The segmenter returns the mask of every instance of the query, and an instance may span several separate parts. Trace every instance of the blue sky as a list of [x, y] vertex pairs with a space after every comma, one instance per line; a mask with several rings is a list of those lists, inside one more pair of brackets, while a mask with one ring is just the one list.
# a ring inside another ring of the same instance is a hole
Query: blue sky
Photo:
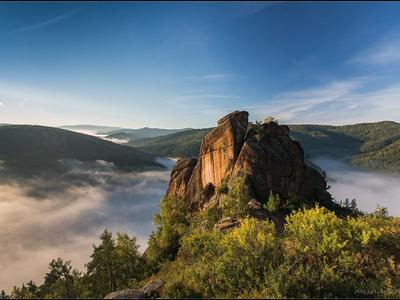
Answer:
[[0, 122], [39, 124], [54, 126], [70, 124], [94, 124], [136, 128], [145, 126], [171, 128], [186, 127], [206, 127], [215, 125], [216, 119], [231, 111], [238, 109], [249, 110], [252, 119], [261, 119], [267, 115], [274, 115], [283, 123], [343, 124], [387, 120], [400, 121], [400, 2], [328, 2], [324, 3], [306, 2], [168, 2], [56, 2], [0, 2]]

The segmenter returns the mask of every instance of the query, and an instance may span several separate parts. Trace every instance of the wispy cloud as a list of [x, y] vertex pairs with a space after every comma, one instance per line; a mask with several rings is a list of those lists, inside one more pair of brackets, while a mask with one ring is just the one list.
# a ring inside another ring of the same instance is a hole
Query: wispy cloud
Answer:
[[216, 107], [211, 105], [207, 108], [191, 111], [196, 114], [200, 112], [210, 114], [221, 115], [229, 112], [233, 110], [245, 110], [249, 111], [254, 119], [261, 119], [268, 115], [273, 115], [283, 122], [291, 124], [296, 123], [342, 124], [347, 124], [361, 122], [371, 122], [385, 120], [392, 120], [399, 121], [400, 109], [400, 84], [373, 90], [367, 90], [368, 86], [373, 80], [373, 78], [361, 77], [338, 81], [333, 81], [327, 84], [318, 86], [311, 88], [285, 92], [278, 95], [266, 102], [243, 106], [230, 106]]
[[289, 123], [311, 123], [334, 124], [344, 124], [362, 122], [371, 122], [385, 120], [395, 120], [399, 121], [400, 105], [400, 85], [396, 85], [373, 90], [366, 90], [371, 79], [363, 78], [356, 78], [338, 82], [334, 82], [324, 86], [303, 90], [285, 93], [276, 98], [277, 99], [265, 107], [265, 113], [276, 115], [280, 119]]
[[4, 107], [5, 106], [3, 102], [0, 102], [0, 107]]
[[348, 60], [347, 63], [354, 64], [377, 65], [384, 65], [397, 62], [400, 62], [400, 35], [390, 35], [382, 39], [374, 44], [368, 49], [364, 50]]
[[72, 10], [58, 15], [54, 17], [35, 23], [20, 27], [3, 33], [4, 34], [13, 34], [18, 33], [29, 32], [37, 30], [51, 25], [66, 19], [78, 12], [78, 10]]

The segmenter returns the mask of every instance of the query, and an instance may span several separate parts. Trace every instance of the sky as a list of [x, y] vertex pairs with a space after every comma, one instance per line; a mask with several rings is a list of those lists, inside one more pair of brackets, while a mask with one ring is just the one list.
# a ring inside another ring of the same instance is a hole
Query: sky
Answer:
[[0, 2], [0, 123], [18, 123], [54, 126], [78, 124], [89, 124], [136, 128], [147, 126], [167, 128], [197, 128], [214, 126], [217, 119], [234, 110], [248, 110], [253, 121], [272, 114], [282, 123], [347, 124], [388, 120], [400, 121], [400, 2], [135, 2]]

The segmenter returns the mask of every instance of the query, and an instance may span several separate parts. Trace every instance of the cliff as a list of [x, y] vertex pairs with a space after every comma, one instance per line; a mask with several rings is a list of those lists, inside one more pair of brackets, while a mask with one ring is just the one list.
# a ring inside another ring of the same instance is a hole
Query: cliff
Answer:
[[336, 206], [327, 190], [327, 185], [323, 176], [315, 169], [305, 163], [303, 150], [299, 142], [292, 140], [289, 136], [290, 127], [273, 122], [262, 124], [252, 124], [248, 122], [248, 111], [235, 111], [222, 118], [217, 122], [218, 126], [203, 138], [198, 159], [191, 158], [179, 159], [173, 169], [167, 194], [184, 198], [190, 211], [203, 210], [213, 204], [220, 204], [221, 196], [217, 191], [221, 186], [229, 183], [240, 174], [246, 176], [246, 184], [252, 198], [259, 203], [265, 203], [271, 192], [278, 195], [284, 201], [295, 195], [297, 198], [319, 203], [330, 208]]

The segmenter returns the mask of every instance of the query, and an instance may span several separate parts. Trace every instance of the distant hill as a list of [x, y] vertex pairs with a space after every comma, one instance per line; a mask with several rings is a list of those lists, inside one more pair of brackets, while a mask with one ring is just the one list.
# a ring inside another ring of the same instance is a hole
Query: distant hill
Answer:
[[[312, 158], [320, 156], [328, 156], [339, 159], [343, 159], [353, 164], [369, 169], [395, 171], [400, 171], [400, 124], [392, 121], [385, 121], [374, 123], [365, 123], [341, 126], [319, 125], [290, 125], [291, 131], [290, 135], [301, 143], [307, 155]], [[194, 157], [198, 155], [201, 140], [212, 128], [205, 129], [197, 129], [169, 135], [162, 137], [138, 140], [128, 144], [142, 150], [157, 154], [166, 156], [185, 157]]]
[[212, 128], [207, 128], [203, 129], [192, 129], [174, 133], [165, 136], [143, 139], [133, 141], [128, 143], [128, 145], [136, 147], [140, 149], [154, 154], [172, 157], [193, 157], [198, 156], [201, 141], [206, 134], [212, 130]]
[[101, 160], [112, 162], [118, 166], [133, 169], [158, 168], [162, 168], [162, 166], [154, 161], [155, 156], [140, 150], [106, 141], [96, 137], [82, 134], [58, 128], [29, 125], [6, 125], [0, 127], [0, 160], [4, 162], [5, 166], [11, 169], [21, 171], [33, 171], [54, 168], [57, 164], [57, 160], [62, 159], [75, 159], [83, 161], [90, 161]]
[[90, 125], [64, 125], [66, 126], [62, 126], [58, 127], [60, 128], [81, 133], [91, 134], [93, 135], [102, 134], [106, 134], [110, 132], [122, 129], [123, 128], [117, 127], [104, 126]]
[[105, 138], [108, 139], [114, 139], [125, 140], [128, 142], [137, 140], [147, 138], [159, 137], [169, 135], [174, 133], [179, 132], [190, 130], [190, 128], [178, 129], [164, 129], [144, 127], [139, 129], [119, 129], [108, 132]]
[[60, 128], [76, 132], [97, 136], [110, 141], [118, 143], [125, 143], [136, 140], [155, 137], [163, 136], [183, 131], [190, 130], [190, 128], [176, 129], [170, 129], [152, 128], [146, 127], [137, 129], [133, 129], [125, 128], [104, 126], [90, 125], [69, 125], [58, 127]]

